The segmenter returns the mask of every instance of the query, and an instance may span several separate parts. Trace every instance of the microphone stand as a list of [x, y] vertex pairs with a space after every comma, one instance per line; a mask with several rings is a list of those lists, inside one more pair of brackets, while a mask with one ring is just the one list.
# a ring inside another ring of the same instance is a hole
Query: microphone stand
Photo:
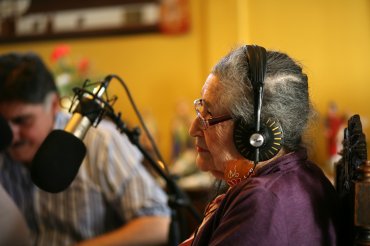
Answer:
[[125, 125], [121, 119], [120, 115], [117, 116], [113, 113], [108, 115], [114, 122], [118, 128], [121, 133], [125, 133], [133, 144], [138, 147], [140, 151], [149, 162], [155, 171], [163, 178], [166, 183], [167, 188], [169, 197], [168, 204], [171, 210], [171, 219], [169, 237], [169, 245], [177, 246], [181, 243], [182, 237], [180, 230], [180, 224], [178, 212], [178, 208], [183, 207], [187, 208], [198, 222], [200, 223], [201, 219], [198, 213], [191, 203], [188, 197], [181, 189], [168, 173], [164, 171], [147, 151], [141, 145], [139, 140], [140, 132], [140, 128], [134, 128], [133, 130], [129, 130]]

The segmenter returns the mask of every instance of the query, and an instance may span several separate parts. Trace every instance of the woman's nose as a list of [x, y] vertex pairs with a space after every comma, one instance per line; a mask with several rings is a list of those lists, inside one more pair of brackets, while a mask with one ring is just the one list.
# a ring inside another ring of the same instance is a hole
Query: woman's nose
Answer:
[[200, 126], [198, 117], [195, 117], [193, 120], [189, 129], [189, 134], [193, 137], [202, 136], [203, 134], [203, 132]]

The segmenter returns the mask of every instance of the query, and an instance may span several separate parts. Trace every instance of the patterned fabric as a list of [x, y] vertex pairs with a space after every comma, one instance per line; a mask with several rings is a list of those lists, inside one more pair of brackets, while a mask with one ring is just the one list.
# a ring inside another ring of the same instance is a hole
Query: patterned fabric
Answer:
[[231, 160], [227, 161], [227, 162], [224, 173], [224, 179], [227, 184], [231, 187], [232, 187], [239, 183], [243, 180], [250, 177], [254, 172], [255, 166], [253, 163], [246, 160], [240, 159], [236, 159], [238, 160]]
[[[65, 191], [55, 194], [42, 191], [30, 183], [28, 172], [15, 171], [11, 174], [6, 168], [15, 169], [15, 165], [8, 163], [1, 171], [0, 179], [6, 189], [12, 190], [11, 195], [25, 215], [33, 212], [32, 205], [35, 210], [35, 216], [26, 219], [31, 226], [36, 222], [37, 227], [33, 229], [34, 234], [38, 235], [36, 239], [36, 245], [67, 245], [105, 233], [121, 226], [134, 218], [146, 215], [169, 215], [169, 210], [167, 204], [167, 196], [150, 175], [141, 163], [142, 157], [138, 149], [131, 144], [126, 136], [119, 133], [111, 122], [102, 121], [97, 128], [90, 128], [84, 140], [87, 150], [87, 154], [74, 181]], [[55, 129], [63, 129], [70, 116], [60, 112], [57, 117]], [[28, 190], [12, 181], [14, 176], [28, 185]]]

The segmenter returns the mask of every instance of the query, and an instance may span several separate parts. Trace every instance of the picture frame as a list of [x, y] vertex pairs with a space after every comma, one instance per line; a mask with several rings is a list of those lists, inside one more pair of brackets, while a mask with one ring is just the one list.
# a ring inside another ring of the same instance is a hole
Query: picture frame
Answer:
[[61, 1], [39, 0], [0, 0], [0, 43], [18, 42], [66, 38], [93, 37], [112, 35], [123, 35], [160, 32], [160, 0], [65, 0]]

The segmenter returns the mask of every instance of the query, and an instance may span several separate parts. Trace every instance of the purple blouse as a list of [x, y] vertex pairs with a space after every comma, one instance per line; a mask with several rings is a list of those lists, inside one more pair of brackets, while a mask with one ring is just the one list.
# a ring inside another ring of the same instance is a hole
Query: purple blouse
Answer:
[[340, 222], [341, 214], [337, 192], [318, 166], [307, 160], [307, 152], [303, 149], [297, 152], [286, 155], [275, 160], [258, 170], [254, 176], [244, 180], [230, 189], [211, 218], [196, 233], [193, 245], [230, 245], [234, 246], [241, 245], [310, 245], [337, 245], [341, 243], [337, 236], [344, 235], [340, 227], [344, 225]]

